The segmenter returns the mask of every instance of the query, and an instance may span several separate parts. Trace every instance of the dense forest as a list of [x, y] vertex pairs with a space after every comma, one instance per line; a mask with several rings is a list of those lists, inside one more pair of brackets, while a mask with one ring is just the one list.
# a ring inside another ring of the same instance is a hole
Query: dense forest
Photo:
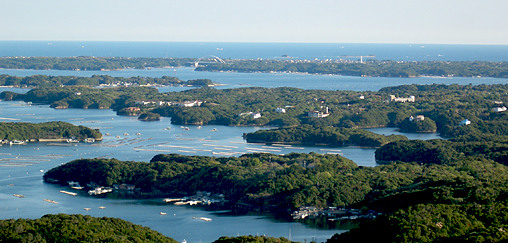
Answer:
[[258, 142], [281, 143], [293, 143], [302, 144], [321, 145], [344, 146], [353, 145], [367, 147], [378, 147], [396, 141], [407, 140], [406, 136], [396, 135], [385, 136], [361, 129], [329, 127], [320, 127], [308, 125], [303, 125], [297, 127], [283, 128], [271, 130], [259, 130], [253, 133], [249, 133], [245, 135], [246, 142]]
[[100, 218], [80, 215], [75, 215], [59, 214], [57, 215], [47, 215], [43, 216], [39, 219], [14, 219], [0, 220], [0, 241], [4, 242], [35, 242], [39, 243], [50, 242], [58, 243], [77, 242], [113, 242], [117, 243], [130, 242], [159, 242], [177, 243], [178, 242], [146, 227], [139, 226], [120, 219], [104, 217]]
[[[225, 71], [248, 72], [293, 72], [319, 74], [330, 74], [350, 76], [402, 77], [434, 76], [479, 77], [508, 78], [508, 62], [468, 61], [414, 61], [410, 62], [404, 61], [377, 60], [371, 59], [364, 62], [353, 60], [308, 60], [286, 59], [251, 60], [237, 60], [227, 59], [224, 64], [220, 62], [203, 64], [196, 68], [197, 71]], [[86, 57], [7, 57], [0, 58], [0, 68], [45, 70], [49, 69], [64, 70], [113, 70], [129, 68], [141, 69], [155, 67], [155, 68], [189, 66], [193, 66], [198, 58], [133, 58], [111, 57]]]
[[430, 163], [441, 164], [471, 156], [482, 158], [487, 158], [503, 164], [508, 165], [508, 145], [505, 141], [501, 142], [491, 141], [465, 141], [457, 142], [453, 140], [449, 141], [436, 139], [425, 141], [418, 140], [404, 141], [396, 141], [381, 147], [375, 153], [377, 161], [400, 161], [409, 162]]
[[505, 200], [500, 202], [495, 202], [484, 204], [451, 205], [449, 204], [421, 204], [402, 209], [392, 214], [381, 216], [374, 221], [363, 224], [361, 227], [342, 234], [336, 234], [326, 243], [345, 242], [428, 242], [506, 242], [508, 239], [508, 208]]
[[71, 138], [73, 137], [80, 141], [82, 141], [88, 138], [93, 138], [96, 140], [102, 140], [102, 135], [99, 131], [83, 126], [76, 126], [72, 124], [64, 122], [27, 123], [21, 122], [0, 122], [0, 140], [33, 140], [38, 141], [38, 139], [60, 139]]

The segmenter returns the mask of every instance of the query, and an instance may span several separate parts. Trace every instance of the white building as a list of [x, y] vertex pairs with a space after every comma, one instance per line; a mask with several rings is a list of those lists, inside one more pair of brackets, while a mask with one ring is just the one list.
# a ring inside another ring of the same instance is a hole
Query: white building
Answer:
[[325, 113], [321, 111], [309, 111], [308, 113], [308, 117], [321, 118], [322, 118], [326, 117], [330, 115], [330, 113]]
[[507, 110], [507, 108], [503, 106], [504, 107], [500, 107], [492, 108], [492, 111], [497, 112], [503, 112]]
[[262, 115], [259, 113], [252, 113], [251, 116], [253, 119], [256, 119], [261, 117]]
[[172, 105], [179, 106], [187, 107], [200, 106], [202, 103], [202, 101], [196, 100], [195, 101], [191, 101], [177, 102], [173, 102]]
[[459, 123], [459, 127], [460, 126], [470, 125], [471, 123], [472, 122], [467, 119], [464, 120]]
[[415, 96], [409, 96], [409, 98], [397, 97], [394, 96], [396, 95], [390, 95], [390, 102], [415, 102]]
[[416, 122], [421, 121], [422, 121], [426, 118], [422, 115], [418, 115], [417, 114], [416, 119], [412, 116], [409, 117], [409, 121], [413, 122], [414, 121], [418, 121]]

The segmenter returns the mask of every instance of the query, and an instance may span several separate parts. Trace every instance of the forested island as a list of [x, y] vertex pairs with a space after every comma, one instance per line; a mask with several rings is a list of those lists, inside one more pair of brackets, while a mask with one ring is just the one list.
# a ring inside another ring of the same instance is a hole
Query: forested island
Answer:
[[40, 141], [65, 141], [72, 138], [76, 141], [84, 141], [89, 138], [95, 140], [102, 140], [102, 135], [100, 131], [83, 126], [78, 126], [65, 122], [59, 122], [32, 123], [18, 122], [0, 122], [0, 140], [5, 141], [31, 141], [35, 142]]
[[303, 144], [312, 145], [346, 146], [351, 145], [366, 147], [378, 147], [396, 141], [407, 140], [406, 136], [396, 135], [385, 136], [361, 129], [344, 128], [336, 127], [320, 127], [308, 125], [303, 125], [297, 127], [283, 128], [271, 130], [259, 130], [253, 133], [245, 134], [244, 138], [249, 142], [285, 143]]
[[[222, 62], [215, 62], [214, 58], [210, 58], [206, 64], [197, 65], [196, 71], [224, 71], [247, 72], [282, 72], [341, 75], [347, 76], [378, 77], [411, 77], [428, 76], [451, 77], [485, 77], [508, 78], [508, 62], [473, 61], [412, 61], [380, 60], [370, 59], [365, 61], [344, 59], [306, 60], [294, 59], [269, 59], [265, 60], [257, 59], [226, 59]], [[136, 58], [114, 57], [83, 57], [6, 57], [0, 58], [0, 68], [45, 70], [49, 69], [64, 70], [101, 70], [106, 71], [130, 68], [140, 69], [190, 66], [195, 66], [199, 58]]]
[[43, 88], [52, 87], [75, 86], [104, 87], [118, 87], [141, 86], [193, 86], [197, 87], [206, 86], [213, 86], [214, 84], [210, 79], [199, 79], [184, 81], [175, 77], [163, 76], [161, 78], [143, 77], [131, 77], [127, 78], [121, 77], [114, 77], [107, 75], [92, 75], [92, 77], [62, 76], [58, 76], [36, 75], [24, 77], [19, 77], [7, 75], [0, 75], [0, 86], [7, 86], [29, 88]]

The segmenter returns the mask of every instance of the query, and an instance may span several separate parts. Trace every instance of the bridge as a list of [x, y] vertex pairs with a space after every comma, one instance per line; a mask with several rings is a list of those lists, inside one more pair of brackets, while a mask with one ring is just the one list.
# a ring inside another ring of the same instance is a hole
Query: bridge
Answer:
[[209, 55], [202, 57], [198, 59], [198, 60], [193, 63], [194, 67], [198, 67], [201, 62], [201, 64], [212, 63], [221, 63], [226, 64], [226, 62], [222, 59], [216, 56], [212, 55]]

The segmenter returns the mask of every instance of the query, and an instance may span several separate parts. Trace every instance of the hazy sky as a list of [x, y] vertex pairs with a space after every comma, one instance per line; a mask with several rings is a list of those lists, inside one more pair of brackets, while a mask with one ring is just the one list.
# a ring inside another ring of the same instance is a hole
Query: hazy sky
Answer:
[[310, 42], [333, 43], [418, 43], [459, 44], [508, 44], [508, 0], [325, 0], [192, 0], [188, 1], [158, 0], [0, 0], [0, 40], [59, 40], [138, 41], [187, 41], [210, 42]]

